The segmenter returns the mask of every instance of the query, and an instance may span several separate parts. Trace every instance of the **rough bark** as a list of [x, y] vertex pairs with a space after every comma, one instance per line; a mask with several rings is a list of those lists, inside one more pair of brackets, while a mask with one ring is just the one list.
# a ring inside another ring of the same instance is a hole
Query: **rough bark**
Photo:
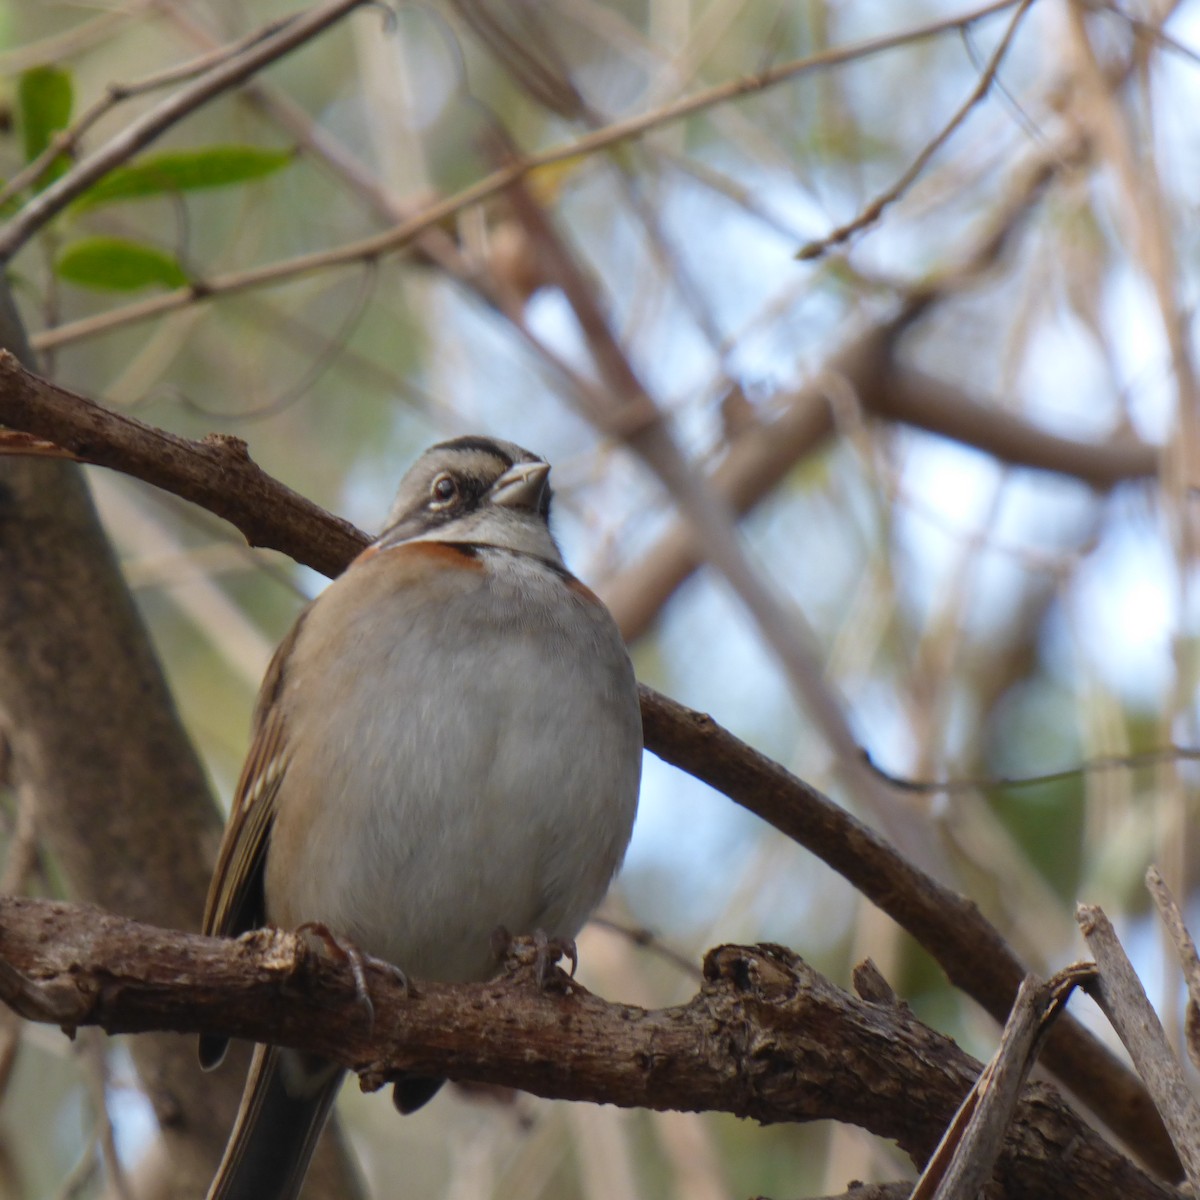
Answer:
[[[781, 946], [720, 946], [706, 957], [702, 989], [687, 1004], [653, 1011], [603, 1002], [560, 973], [541, 988], [533, 939], [520, 941], [501, 978], [478, 986], [411, 983], [408, 991], [384, 963], [365, 964], [376, 1016], [369, 1027], [355, 991], [352, 968], [296, 934], [261, 930], [234, 941], [172, 933], [73, 905], [0, 899], [0, 993], [23, 1015], [69, 1027], [92, 1022], [114, 1033], [160, 1029], [224, 1032], [312, 1050], [362, 1073], [366, 1086], [380, 1086], [404, 1070], [517, 1087], [550, 1097], [662, 1109], [723, 1111], [765, 1122], [829, 1119], [853, 1122], [898, 1142], [918, 1163], [928, 1157], [981, 1068], [949, 1039], [924, 1026], [903, 1006], [865, 1002], [837, 988]], [[1026, 1086], [993, 1179], [1003, 1195], [1026, 1200], [1061, 1197], [1166, 1200], [1179, 1194], [1141, 1172], [1085, 1123], [1046, 1085]]]

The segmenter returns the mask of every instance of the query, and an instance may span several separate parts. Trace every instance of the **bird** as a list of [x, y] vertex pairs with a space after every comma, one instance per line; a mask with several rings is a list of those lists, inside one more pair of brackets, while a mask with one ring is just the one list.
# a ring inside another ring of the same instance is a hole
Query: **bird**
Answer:
[[[550, 464], [509, 441], [464, 435], [429, 447], [405, 473], [382, 533], [301, 613], [267, 668], [252, 719], [252, 743], [238, 783], [207, 897], [202, 930], [229, 937], [260, 926], [319, 927], [341, 943], [393, 965], [407, 978], [454, 982], [482, 981], [498, 972], [498, 929], [569, 945], [602, 898], [625, 855], [637, 809], [643, 735], [634, 669], [616, 623], [601, 601], [567, 569], [550, 529]], [[345, 1072], [337, 1065], [297, 1051], [257, 1045], [239, 1111], [207, 1200], [293, 1200]], [[442, 1081], [408, 1076], [396, 1082], [392, 1099], [403, 1113], [430, 1100]], [[212, 1068], [223, 1057], [226, 1040], [206, 1034], [200, 1041], [201, 1064]]]

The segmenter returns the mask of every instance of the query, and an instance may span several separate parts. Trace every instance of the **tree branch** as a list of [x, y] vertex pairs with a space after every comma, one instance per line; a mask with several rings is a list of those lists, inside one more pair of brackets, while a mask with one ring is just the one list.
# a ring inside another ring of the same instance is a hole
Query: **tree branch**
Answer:
[[[950, 980], [1003, 1023], [1026, 971], [1016, 954], [973, 903], [919, 871], [879, 835], [773, 761], [749, 747], [713, 721], [643, 686], [641, 695], [645, 742], [651, 752], [711, 785], [820, 857], [904, 928], [935, 958]], [[249, 461], [243, 447], [229, 460], [208, 442], [189, 441], [109, 410], [27, 373], [11, 356], [0, 353], [0, 421], [59, 443], [88, 461], [118, 469], [196, 502], [230, 520], [256, 544], [283, 550], [299, 561], [335, 576], [366, 543], [366, 535], [299, 497]], [[1180, 1169], [1164, 1130], [1140, 1083], [1095, 1039], [1068, 1016], [1053, 1031], [1042, 1060], [1152, 1166], [1171, 1177]]]
[[[405, 1070], [512, 1086], [550, 1097], [662, 1109], [723, 1111], [763, 1121], [851, 1120], [897, 1142], [919, 1162], [929, 1154], [981, 1067], [951, 1041], [919, 1023], [904, 1006], [868, 1003], [839, 990], [781, 946], [721, 946], [707, 954], [703, 988], [685, 1005], [652, 1011], [604, 1002], [560, 974], [548, 989], [538, 989], [533, 946], [523, 943], [498, 980], [478, 985], [417, 984], [407, 993], [386, 964], [368, 963], [367, 975], [376, 1013], [373, 1030], [366, 1029], [349, 969], [294, 934], [262, 929], [233, 941], [165, 931], [88, 909], [53, 902], [0, 898], [0, 993], [24, 1016], [69, 1027], [95, 1023], [113, 1034], [166, 1028], [180, 1033], [217, 1032], [311, 1050], [359, 1071], [366, 1087], [378, 1087]], [[1005, 1195], [1033, 1200], [1062, 1196], [1165, 1200], [1178, 1194], [1138, 1171], [1058, 1099], [1052, 1088], [1027, 1087], [995, 1175]]]
[[324, 31], [366, 0], [329, 0], [284, 22], [240, 53], [233, 55], [127, 126], [95, 152], [78, 163], [63, 176], [32, 198], [0, 231], [0, 260], [6, 262], [44, 225], [113, 168], [125, 162], [175, 124], [223, 92], [231, 89]]
[[279, 550], [328, 576], [336, 576], [367, 543], [367, 537], [348, 522], [335, 517], [266, 474], [253, 462], [242, 439], [217, 433], [199, 441], [180, 437], [104, 407], [26, 371], [12, 354], [0, 350], [0, 420], [9, 427], [37, 435], [69, 451], [81, 462], [113, 468], [191, 501], [233, 523], [251, 545]]

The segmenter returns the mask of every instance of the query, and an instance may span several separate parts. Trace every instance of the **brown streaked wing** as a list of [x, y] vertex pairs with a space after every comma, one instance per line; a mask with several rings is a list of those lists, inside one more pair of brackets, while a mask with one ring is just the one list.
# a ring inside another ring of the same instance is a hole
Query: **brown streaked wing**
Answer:
[[288, 659], [307, 613], [306, 609], [276, 651], [264, 677], [255, 711], [253, 738], [235, 793], [230, 815], [220, 847], [206, 902], [202, 932], [215, 936], [234, 936], [263, 923], [262, 879], [269, 836], [274, 817], [278, 792], [287, 764], [287, 740], [283, 713], [279, 702]]

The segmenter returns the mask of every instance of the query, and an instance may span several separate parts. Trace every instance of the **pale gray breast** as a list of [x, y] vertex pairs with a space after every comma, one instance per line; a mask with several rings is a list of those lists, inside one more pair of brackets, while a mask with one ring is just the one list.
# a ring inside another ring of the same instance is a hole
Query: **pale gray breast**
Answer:
[[[268, 903], [280, 923], [320, 920], [419, 977], [469, 980], [491, 973], [489, 934], [501, 923], [515, 934], [540, 928], [552, 936], [573, 936], [599, 900], [623, 856], [635, 815], [642, 735], [632, 668], [611, 617], [547, 565], [501, 551], [481, 551], [490, 557], [488, 572], [466, 572], [433, 603], [414, 605], [402, 591], [391, 605], [376, 605], [370, 639], [348, 632], [329, 662], [322, 694], [298, 699], [292, 720], [300, 751], [288, 772], [279, 820], [282, 834], [288, 807], [321, 811], [306, 835], [302, 854], [303, 888], [275, 885], [268, 865]], [[354, 703], [329, 705], [328, 695], [354, 693]], [[333, 803], [314, 803], [317, 789]]]

